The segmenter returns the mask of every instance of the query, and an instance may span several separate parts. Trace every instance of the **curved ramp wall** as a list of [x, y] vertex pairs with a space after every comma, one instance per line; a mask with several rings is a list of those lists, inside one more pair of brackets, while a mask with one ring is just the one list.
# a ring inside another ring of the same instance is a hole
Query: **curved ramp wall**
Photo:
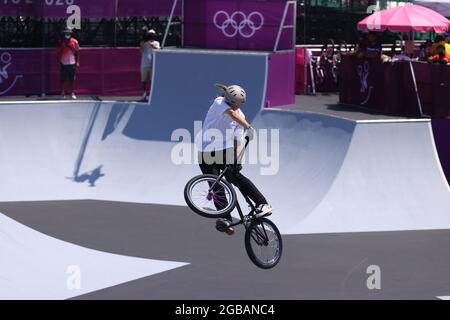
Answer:
[[[269, 164], [246, 164], [242, 172], [249, 176], [267, 197], [275, 209], [272, 219], [279, 225], [283, 233], [310, 233], [432, 229], [450, 229], [450, 192], [437, 156], [430, 121], [360, 123], [309, 113], [301, 113], [270, 109], [261, 111], [251, 124], [260, 129], [277, 129], [279, 136], [279, 162], [275, 175], [260, 175]], [[176, 142], [171, 142], [169, 137], [164, 141], [132, 138], [124, 133], [133, 121], [132, 116], [138, 108], [150, 108], [139, 104], [81, 102], [63, 103], [1, 104], [0, 109], [0, 164], [3, 170], [0, 186], [0, 201], [91, 199], [180, 205], [184, 205], [183, 190], [186, 181], [201, 172], [196, 164], [176, 164], [170, 161], [174, 146], [181, 146]], [[183, 143], [188, 153], [193, 151], [191, 141]], [[191, 127], [190, 118], [182, 126]]]

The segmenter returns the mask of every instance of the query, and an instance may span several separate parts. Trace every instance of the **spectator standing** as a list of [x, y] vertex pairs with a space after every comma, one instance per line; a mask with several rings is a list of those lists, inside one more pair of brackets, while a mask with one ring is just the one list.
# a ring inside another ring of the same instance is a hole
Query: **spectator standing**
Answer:
[[[319, 85], [323, 85], [326, 79], [327, 75], [327, 69], [328, 69], [332, 70], [333, 60], [333, 59], [335, 52], [335, 44], [333, 39], [328, 39], [327, 44], [323, 45], [322, 49], [321, 54], [317, 60], [317, 64], [316, 71]], [[329, 68], [327, 67], [330, 66]]]
[[76, 70], [79, 66], [79, 60], [80, 56], [79, 52], [80, 48], [78, 41], [73, 37], [73, 32], [71, 28], [66, 28], [63, 33], [63, 38], [59, 41], [57, 51], [57, 60], [60, 65], [60, 80], [61, 98], [65, 100], [65, 85], [66, 81], [69, 81], [69, 90], [70, 90], [72, 99], [77, 99], [74, 90], [76, 75]]
[[357, 45], [355, 49], [355, 55], [359, 57], [359, 58], [363, 58], [366, 54], [367, 53], [368, 41], [368, 37], [369, 33], [366, 31], [360, 35]]
[[341, 41], [338, 49], [333, 56], [333, 66], [332, 71], [333, 75], [333, 79], [336, 85], [340, 84], [339, 83], [339, 69], [342, 59], [342, 55], [347, 53], [347, 44], [345, 41]]
[[367, 43], [366, 56], [369, 57], [380, 57], [382, 53], [382, 47], [380, 34], [376, 32], [371, 32], [368, 34], [367, 39]]
[[142, 53], [141, 60], [141, 72], [142, 92], [143, 90], [142, 97], [142, 101], [147, 101], [147, 83], [151, 83], [152, 72], [153, 60], [153, 56], [154, 50], [160, 50], [160, 43], [156, 39], [156, 34], [155, 30], [151, 29], [144, 33], [143, 40], [140, 45], [141, 55]]
[[420, 53], [419, 60], [422, 61], [426, 61], [429, 57], [428, 55], [430, 51], [432, 44], [431, 40], [426, 40], [426, 42], [420, 46]]

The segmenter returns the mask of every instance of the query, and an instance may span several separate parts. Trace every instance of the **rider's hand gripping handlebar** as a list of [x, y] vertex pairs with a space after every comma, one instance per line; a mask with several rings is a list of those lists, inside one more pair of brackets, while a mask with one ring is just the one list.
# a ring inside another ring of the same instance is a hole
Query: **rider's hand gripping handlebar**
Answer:
[[245, 143], [243, 148], [236, 160], [236, 164], [240, 163], [242, 159], [246, 149], [250, 141], [253, 140], [254, 136], [254, 131], [255, 131], [253, 127], [249, 127], [246, 131], [245, 139]]

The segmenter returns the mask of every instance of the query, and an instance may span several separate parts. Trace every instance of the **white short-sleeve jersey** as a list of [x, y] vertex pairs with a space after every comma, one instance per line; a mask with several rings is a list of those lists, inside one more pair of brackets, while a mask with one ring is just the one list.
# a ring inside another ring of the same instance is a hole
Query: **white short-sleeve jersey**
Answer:
[[[230, 117], [231, 116], [226, 112], [230, 107], [225, 101], [223, 97], [217, 97], [210, 107], [203, 123], [202, 130], [196, 137], [196, 144], [199, 149], [204, 152], [208, 152], [222, 150], [234, 147], [234, 140], [242, 141], [244, 128]], [[244, 119], [245, 115], [239, 108], [237, 111]]]

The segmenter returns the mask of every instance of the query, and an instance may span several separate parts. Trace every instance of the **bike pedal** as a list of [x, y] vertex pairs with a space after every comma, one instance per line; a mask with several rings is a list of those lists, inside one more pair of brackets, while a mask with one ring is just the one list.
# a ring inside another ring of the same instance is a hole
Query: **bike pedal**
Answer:
[[223, 224], [219, 221], [217, 221], [215, 226], [217, 231], [227, 233], [229, 235], [233, 235], [234, 233], [234, 229], [230, 226], [226, 226], [228, 225]]
[[225, 228], [221, 226], [217, 225], [215, 227], [217, 231], [221, 232], [225, 232]]
[[233, 235], [235, 232], [233, 228], [229, 227], [224, 227], [216, 226], [216, 230], [220, 232], [225, 233], [229, 235]]

